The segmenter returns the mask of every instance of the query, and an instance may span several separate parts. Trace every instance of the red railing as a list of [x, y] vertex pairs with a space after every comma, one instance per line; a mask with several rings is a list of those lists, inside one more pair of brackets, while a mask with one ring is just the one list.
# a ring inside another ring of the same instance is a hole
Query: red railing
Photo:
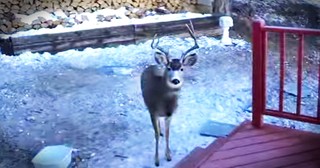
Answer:
[[[271, 26], [266, 26], [264, 20], [258, 19], [253, 21], [252, 48], [253, 53], [252, 94], [253, 95], [252, 99], [253, 107], [252, 106], [253, 113], [252, 120], [252, 124], [257, 127], [261, 127], [263, 124], [263, 115], [266, 115], [295, 120], [300, 121], [317, 124], [320, 124], [320, 68], [319, 66], [318, 93], [317, 116], [315, 117], [305, 115], [301, 114], [302, 73], [304, 52], [304, 39], [305, 35], [311, 35], [320, 36], [320, 30], [314, 29], [291, 28], [287, 27]], [[266, 82], [267, 74], [266, 76], [267, 69], [266, 62], [267, 64], [268, 36], [268, 32], [272, 32], [279, 33], [280, 41], [279, 39], [280, 51], [280, 74], [279, 105], [278, 110], [266, 109]], [[286, 37], [285, 39], [287, 33], [297, 34], [299, 38], [298, 44], [297, 73], [297, 95], [296, 112], [288, 112], [284, 111], [284, 81], [285, 71]]]

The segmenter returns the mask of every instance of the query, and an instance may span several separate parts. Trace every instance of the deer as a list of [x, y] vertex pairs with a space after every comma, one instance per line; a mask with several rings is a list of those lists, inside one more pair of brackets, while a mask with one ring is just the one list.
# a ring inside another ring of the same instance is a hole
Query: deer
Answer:
[[141, 79], [140, 84], [141, 84], [142, 96], [145, 104], [149, 112], [155, 135], [155, 156], [154, 160], [155, 166], [159, 166], [159, 158], [158, 151], [159, 141], [159, 137], [163, 135], [161, 131], [160, 122], [159, 118], [164, 118], [165, 124], [165, 135], [166, 147], [165, 156], [167, 161], [171, 161], [171, 153], [169, 145], [169, 134], [171, 119], [177, 108], [178, 104], [178, 96], [184, 82], [183, 73], [184, 75], [184, 67], [190, 67], [194, 65], [197, 61], [197, 53], [188, 54], [192, 51], [199, 48], [194, 32], [194, 28], [192, 23], [190, 20], [190, 26], [186, 24], [188, 31], [194, 42], [194, 46], [183, 52], [180, 58], [176, 58], [170, 59], [171, 56], [159, 45], [159, 39], [158, 37], [156, 44], [155, 41], [157, 34], [155, 34], [151, 43], [151, 48], [155, 50], [154, 57], [157, 65], [150, 65], [144, 69], [141, 75]]

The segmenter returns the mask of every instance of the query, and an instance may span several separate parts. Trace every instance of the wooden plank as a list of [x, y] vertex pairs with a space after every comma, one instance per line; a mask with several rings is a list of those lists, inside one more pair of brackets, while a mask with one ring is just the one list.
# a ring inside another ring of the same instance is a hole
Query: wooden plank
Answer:
[[261, 128], [256, 128], [254, 127], [250, 124], [246, 124], [245, 126], [240, 129], [239, 130], [236, 135], [232, 136], [229, 140], [236, 140], [244, 138], [248, 138], [250, 137], [264, 135], [272, 133], [278, 133], [282, 132], [287, 134], [288, 133], [290, 132], [290, 134], [298, 134], [302, 136], [311, 136], [314, 138], [320, 138], [320, 136], [311, 132], [310, 132], [299, 130], [288, 128], [276, 126], [274, 125], [266, 124]]
[[272, 141], [275, 141], [288, 138], [295, 136], [294, 134], [288, 134], [280, 132], [281, 133], [273, 133], [262, 136], [259, 136], [248, 138], [236, 140], [226, 142], [226, 143], [222, 148], [221, 146], [220, 150], [228, 150], [241, 147], [248, 146], [256, 144], [260, 144]]
[[319, 168], [320, 166], [320, 159], [316, 159], [318, 160], [312, 160], [298, 164], [296, 164], [284, 167], [285, 168]]
[[287, 147], [291, 147], [297, 145], [307, 143], [311, 143], [319, 140], [310, 140], [309, 137], [292, 137], [290, 138], [282, 139], [278, 141], [273, 141], [260, 144], [255, 144], [253, 145], [236, 148], [229, 150], [218, 151], [213, 154], [213, 160], [217, 160], [226, 159], [239, 156], [252, 154], [264, 152], [266, 151], [278, 149], [281, 150], [281, 148]]
[[218, 168], [229, 167], [233, 167], [240, 166], [257, 162], [265, 161], [270, 159], [283, 157], [295, 154], [301, 154], [301, 153], [315, 150], [320, 149], [320, 143], [316, 141], [316, 142], [305, 144], [301, 144], [294, 146], [287, 147], [279, 149], [266, 151], [262, 153], [251, 154], [249, 155], [239, 156], [228, 159], [218, 160], [214, 160], [214, 156], [208, 160], [207, 161], [202, 167], [208, 167], [209, 164], [211, 168], [220, 167]]
[[[296, 167], [296, 165], [300, 165], [299, 168], [309, 168], [310, 165], [314, 165], [315, 161], [316, 160], [320, 160], [320, 150], [316, 150], [314, 151], [296, 154], [284, 157], [282, 157], [265, 161], [253, 163], [254, 164], [250, 164], [237, 167], [238, 168], [251, 168], [266, 167], [270, 168], [275, 167]], [[317, 165], [319, 166], [319, 162]]]
[[284, 139], [291, 137], [301, 136], [300, 137], [306, 136], [317, 139], [320, 141], [320, 136], [317, 134], [312, 133], [303, 131], [286, 128], [279, 127], [266, 124], [265, 124], [263, 128], [256, 130], [264, 131], [264, 129], [275, 129], [274, 133], [267, 134], [263, 135], [253, 136], [250, 137], [251, 134], [249, 134], [248, 138], [244, 138], [244, 137], [246, 133], [244, 132], [239, 133], [239, 132], [230, 137], [228, 141], [224, 146], [219, 149], [221, 150], [227, 150], [238, 147], [251, 145], [256, 144], [264, 143], [270, 141], [274, 141]]
[[218, 24], [218, 16], [208, 16], [208, 17], [189, 19], [181, 19], [183, 20], [155, 23], [123, 26], [115, 27], [101, 28], [95, 29], [61, 33], [18, 37], [12, 38], [11, 44], [13, 52], [7, 47], [3, 47], [9, 55], [17, 55], [26, 51], [37, 52], [49, 52], [53, 54], [62, 51], [70, 49], [83, 49], [87, 47], [97, 48], [98, 47], [105, 47], [109, 45], [122, 44], [136, 43], [143, 40], [148, 39], [153, 37], [154, 33], [158, 33], [161, 35], [174, 35], [189, 36], [186, 29], [185, 24], [192, 20], [193, 23], [196, 30], [196, 35], [206, 35], [210, 34], [215, 35], [221, 35], [222, 31]]
[[248, 131], [243, 130], [240, 132], [239, 132], [235, 135], [229, 138], [231, 139], [228, 140], [238, 140], [248, 138], [254, 137], [261, 136], [269, 134], [271, 134], [285, 132], [284, 130], [267, 129], [263, 129], [263, 128], [261, 129], [254, 129], [246, 130]]
[[135, 25], [135, 36], [138, 41], [141, 39], [152, 38], [156, 32], [159, 36], [170, 35], [178, 33], [187, 33], [188, 31], [185, 25], [185, 24], [189, 24], [191, 20], [194, 26], [195, 30], [196, 33], [201, 30], [213, 30], [217, 29], [218, 23], [218, 18], [211, 16], [208, 17], [191, 19], [185, 19], [175, 21], [165, 22], [150, 23], [144, 24], [139, 24]]
[[123, 26], [106, 28], [102, 28], [91, 30], [87, 30], [79, 31], [64, 33], [52, 34], [48, 34], [32, 36], [27, 36], [15, 38], [12, 38], [13, 47], [16, 55], [17, 54], [27, 51], [36, 52], [43, 52], [45, 51], [53, 53], [69, 49], [76, 49], [88, 47], [93, 47], [93, 48], [106, 46], [106, 44], [120, 44], [134, 41], [134, 27], [129, 25], [130, 26]]

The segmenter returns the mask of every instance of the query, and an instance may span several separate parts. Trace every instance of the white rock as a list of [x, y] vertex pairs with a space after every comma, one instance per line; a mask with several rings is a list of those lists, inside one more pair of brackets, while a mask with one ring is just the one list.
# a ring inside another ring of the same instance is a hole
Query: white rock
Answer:
[[63, 18], [67, 18], [67, 15], [60, 9], [59, 9], [53, 13], [54, 15], [54, 16]]

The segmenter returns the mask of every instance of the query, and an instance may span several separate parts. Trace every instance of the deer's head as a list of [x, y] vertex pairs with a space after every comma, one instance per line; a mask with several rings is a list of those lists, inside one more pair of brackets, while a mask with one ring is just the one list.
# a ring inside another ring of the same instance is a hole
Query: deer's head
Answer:
[[155, 59], [158, 64], [163, 66], [165, 67], [164, 74], [165, 79], [168, 87], [174, 89], [179, 89], [181, 88], [183, 83], [183, 79], [184, 67], [191, 66], [193, 66], [197, 61], [197, 54], [195, 53], [188, 54], [192, 51], [199, 48], [199, 47], [194, 34], [194, 29], [192, 23], [193, 22], [190, 22], [190, 26], [186, 24], [186, 26], [191, 37], [193, 38], [194, 42], [194, 46], [190, 48], [186, 51], [182, 53], [180, 59], [176, 58], [172, 59], [170, 59], [169, 53], [159, 46], [159, 38], [155, 44], [154, 41], [157, 36], [157, 34], [156, 33], [151, 44], [151, 47], [156, 50], [155, 53]]

